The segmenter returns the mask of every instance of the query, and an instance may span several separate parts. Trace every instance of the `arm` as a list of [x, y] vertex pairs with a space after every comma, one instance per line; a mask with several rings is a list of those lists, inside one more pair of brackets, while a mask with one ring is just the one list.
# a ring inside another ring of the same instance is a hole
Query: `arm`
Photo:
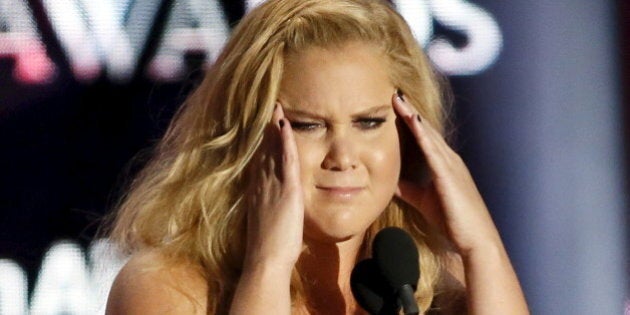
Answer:
[[252, 171], [259, 175], [262, 173], [261, 183], [256, 183], [251, 194], [253, 198], [247, 217], [247, 246], [242, 273], [233, 298], [230, 314], [265, 314], [273, 310], [274, 314], [291, 314], [290, 282], [292, 270], [301, 252], [303, 233], [304, 209], [297, 150], [290, 125], [284, 117], [281, 105], [276, 105], [272, 120], [260, 153], [255, 160], [260, 164], [252, 167]]
[[[247, 252], [241, 277], [238, 283], [231, 307], [230, 314], [268, 314], [272, 309], [274, 314], [291, 314], [290, 281], [292, 269], [301, 251], [302, 241], [303, 209], [297, 152], [289, 124], [285, 121], [285, 126], [281, 129], [278, 123], [280, 119], [284, 119], [280, 105], [274, 112], [274, 126], [269, 127], [280, 129], [270, 137], [280, 142], [269, 144], [271, 150], [281, 147], [282, 153], [268, 151], [266, 158], [262, 158], [265, 168], [256, 168], [257, 172], [263, 171], [263, 182], [255, 193], [258, 199], [252, 204], [259, 205], [248, 213], [248, 227]], [[113, 284], [109, 294], [106, 311], [106, 315], [165, 314], [207, 314], [208, 291], [207, 284], [200, 267], [190, 262], [183, 262], [177, 265], [168, 264], [161, 255], [155, 251], [135, 254], [120, 271]], [[276, 174], [273, 165], [282, 165], [282, 181]], [[278, 155], [282, 157], [282, 162], [273, 161]]]
[[262, 314], [269, 313], [272, 309], [274, 314], [291, 314], [290, 281], [291, 270], [287, 270], [266, 264], [261, 264], [247, 268], [242, 274], [237, 287], [230, 310], [230, 314]]
[[432, 182], [429, 186], [403, 181], [399, 183], [398, 196], [419, 210], [429, 223], [435, 225], [452, 241], [463, 261], [469, 313], [474, 314], [529, 314], [526, 302], [517, 278], [496, 228], [485, 204], [475, 185], [471, 175], [460, 156], [451, 149], [440, 134], [418, 115], [409, 103], [394, 94], [393, 99], [394, 108], [411, 131], [426, 160], [432, 176]]
[[493, 244], [482, 249], [478, 249], [463, 257], [466, 276], [467, 298], [468, 309], [471, 314], [529, 314], [524, 296], [515, 273], [512, 267], [508, 256], [502, 244]]

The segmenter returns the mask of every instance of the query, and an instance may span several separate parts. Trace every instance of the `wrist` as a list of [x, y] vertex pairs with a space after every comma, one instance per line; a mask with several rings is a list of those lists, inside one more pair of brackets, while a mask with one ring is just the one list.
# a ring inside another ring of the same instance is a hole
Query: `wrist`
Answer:
[[280, 314], [291, 314], [291, 296], [290, 292], [291, 274], [291, 269], [279, 264], [261, 260], [255, 261], [244, 261], [243, 268], [234, 295], [230, 309], [230, 314], [256, 314], [263, 313], [271, 309]]
[[291, 275], [294, 265], [294, 264], [283, 262], [279, 262], [268, 260], [246, 260], [243, 265], [242, 275], [251, 276], [255, 275], [273, 279], [281, 280], [285, 279], [290, 280]]
[[500, 258], [507, 255], [504, 247], [500, 239], [495, 241], [489, 241], [478, 244], [471, 246], [464, 250], [460, 250], [460, 255], [464, 261], [477, 260], [482, 259], [484, 260]]

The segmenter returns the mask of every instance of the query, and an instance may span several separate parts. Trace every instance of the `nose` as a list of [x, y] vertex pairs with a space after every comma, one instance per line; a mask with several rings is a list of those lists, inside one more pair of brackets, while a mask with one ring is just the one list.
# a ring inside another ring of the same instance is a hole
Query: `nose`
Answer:
[[345, 137], [338, 135], [330, 140], [327, 153], [321, 165], [323, 169], [333, 171], [343, 171], [356, 169], [357, 163], [355, 147], [351, 141]]

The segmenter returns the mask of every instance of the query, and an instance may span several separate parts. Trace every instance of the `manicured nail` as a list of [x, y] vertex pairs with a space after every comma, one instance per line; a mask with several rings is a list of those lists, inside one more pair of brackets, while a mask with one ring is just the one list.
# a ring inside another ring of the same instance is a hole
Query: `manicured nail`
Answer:
[[285, 123], [284, 124], [284, 119], [281, 119], [279, 122], [280, 129], [281, 128], [283, 128]]
[[400, 100], [404, 102], [405, 101], [403, 93], [400, 89], [398, 89], [396, 90], [397, 96]]
[[418, 113], [416, 116], [416, 117], [419, 123], [420, 122], [421, 124], [422, 120], [421, 117]]

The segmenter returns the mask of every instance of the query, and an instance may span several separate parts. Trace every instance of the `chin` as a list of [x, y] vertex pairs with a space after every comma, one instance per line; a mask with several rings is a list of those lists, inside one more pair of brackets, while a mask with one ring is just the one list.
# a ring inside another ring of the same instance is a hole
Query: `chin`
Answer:
[[311, 215], [307, 212], [305, 219], [304, 234], [305, 239], [321, 242], [342, 242], [355, 237], [363, 237], [365, 232], [376, 219], [382, 211], [366, 211], [365, 207], [363, 209], [352, 207], [345, 207], [342, 209], [337, 209], [331, 208], [318, 210], [316, 215]]

